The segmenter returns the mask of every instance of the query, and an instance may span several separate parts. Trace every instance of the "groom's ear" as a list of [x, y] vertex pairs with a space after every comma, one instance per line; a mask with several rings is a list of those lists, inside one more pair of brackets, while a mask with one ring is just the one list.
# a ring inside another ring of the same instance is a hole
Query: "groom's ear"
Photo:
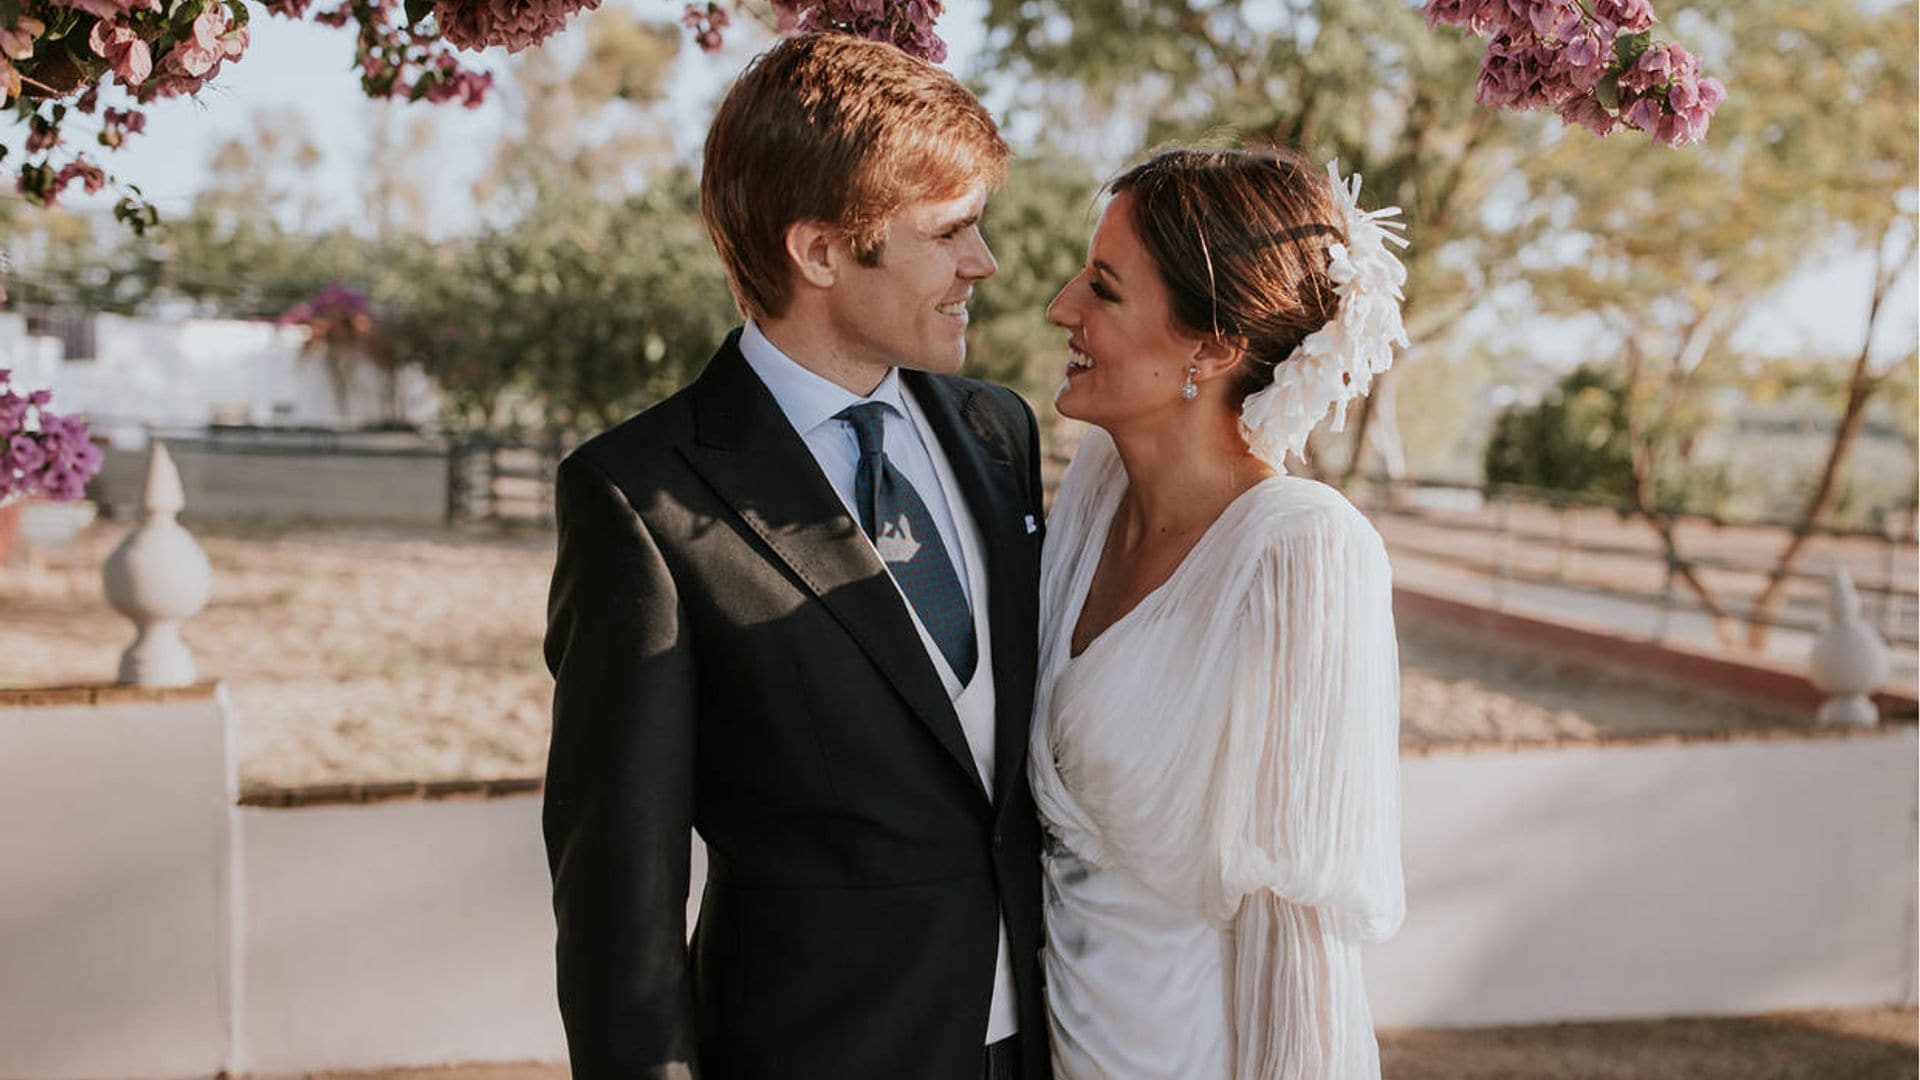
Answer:
[[805, 282], [819, 288], [829, 288], [837, 282], [841, 260], [846, 254], [840, 242], [840, 231], [820, 221], [802, 220], [789, 225], [785, 235], [785, 249], [796, 274]]

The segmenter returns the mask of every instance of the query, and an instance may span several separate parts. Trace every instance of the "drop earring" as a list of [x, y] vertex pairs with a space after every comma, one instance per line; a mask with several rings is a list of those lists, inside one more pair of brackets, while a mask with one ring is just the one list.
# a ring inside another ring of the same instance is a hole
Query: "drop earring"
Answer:
[[1181, 398], [1186, 401], [1192, 401], [1197, 397], [1198, 389], [1194, 381], [1194, 377], [1197, 372], [1197, 366], [1188, 366], [1185, 381], [1180, 392]]

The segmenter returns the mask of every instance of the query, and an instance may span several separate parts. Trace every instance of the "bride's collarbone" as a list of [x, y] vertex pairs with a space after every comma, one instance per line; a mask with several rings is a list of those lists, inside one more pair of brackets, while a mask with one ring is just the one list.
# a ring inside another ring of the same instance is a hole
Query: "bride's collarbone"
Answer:
[[1170, 580], [1207, 529], [1203, 527], [1144, 536], [1130, 547], [1121, 538], [1112, 536], [1099, 558], [1072, 634], [1071, 653], [1076, 658], [1109, 629], [1129, 615]]

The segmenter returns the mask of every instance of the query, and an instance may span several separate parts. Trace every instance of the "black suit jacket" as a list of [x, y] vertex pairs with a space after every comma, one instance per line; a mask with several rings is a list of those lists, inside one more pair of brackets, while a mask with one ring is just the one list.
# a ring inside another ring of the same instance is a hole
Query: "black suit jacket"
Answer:
[[[560, 467], [557, 486], [559, 545], [544, 653], [557, 683], [544, 817], [557, 920], [559, 992], [575, 1077], [671, 1077], [692, 1074], [710, 1080], [978, 1080], [1002, 915], [1007, 926], [1030, 1079], [1046, 1076], [1045, 1021], [1038, 984], [1041, 925], [1037, 827], [1025, 772], [1036, 641], [1041, 505], [1037, 433], [1031, 410], [1011, 391], [966, 379], [901, 372], [947, 457], [985, 543], [997, 714], [995, 792], [983, 790], [954, 711], [895, 586], [803, 443], [738, 351], [736, 331], [689, 388], [580, 446]], [[691, 828], [706, 842], [710, 864], [692, 945], [685, 939]]]

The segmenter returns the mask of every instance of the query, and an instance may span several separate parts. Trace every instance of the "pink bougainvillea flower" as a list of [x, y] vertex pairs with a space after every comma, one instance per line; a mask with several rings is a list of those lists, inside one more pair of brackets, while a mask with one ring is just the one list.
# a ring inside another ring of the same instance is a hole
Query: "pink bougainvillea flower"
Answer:
[[0, 54], [11, 60], [22, 60], [32, 57], [35, 39], [45, 32], [45, 25], [41, 20], [25, 15], [18, 17], [13, 28], [8, 30], [0, 30]]
[[[1679, 44], [1651, 41], [1647, 31], [1657, 20], [1649, 0], [1438, 0], [1424, 0], [1422, 10], [1430, 27], [1449, 24], [1489, 38], [1474, 91], [1477, 102], [1489, 108], [1519, 110], [1553, 108], [1565, 123], [1585, 128], [1603, 136], [1623, 126], [1648, 131], [1658, 142], [1677, 146], [1703, 138], [1713, 112], [1725, 98], [1724, 85], [1699, 77], [1699, 59]], [[831, 8], [837, 0], [815, 0], [821, 8]]]
[[443, 39], [459, 48], [477, 50], [499, 45], [512, 54], [539, 43], [562, 28], [568, 19], [579, 11], [598, 8], [600, 0], [438, 0], [432, 11]]
[[194, 19], [188, 36], [177, 42], [167, 54], [164, 62], [170, 71], [195, 78], [203, 77], [226, 53], [220, 36], [226, 30], [227, 16], [225, 8], [216, 5], [209, 7]]
[[1581, 29], [1567, 40], [1554, 61], [1554, 73], [1568, 82], [1576, 92], [1583, 95], [1591, 91], [1605, 75], [1612, 54], [1609, 47], [1592, 29]]
[[6, 457], [6, 466], [19, 471], [31, 473], [43, 469], [47, 462], [48, 456], [38, 440], [27, 434], [16, 434], [9, 441], [9, 451]]
[[1666, 83], [1673, 76], [1676, 67], [1675, 46], [1657, 45], [1647, 49], [1633, 66], [1621, 74], [1621, 84], [1623, 88], [1642, 93]]
[[729, 13], [713, 0], [707, 0], [705, 4], [689, 2], [685, 5], [682, 21], [692, 33], [695, 41], [704, 52], [717, 52], [723, 44], [723, 33], [732, 21]]
[[1593, 7], [1596, 17], [1628, 33], [1638, 33], [1649, 29], [1655, 20], [1650, 0], [1595, 0]]
[[1619, 120], [1592, 96], [1584, 94], [1567, 99], [1555, 110], [1564, 122], [1584, 128], [1603, 138], [1619, 128]]
[[1659, 104], [1652, 96], [1639, 96], [1626, 104], [1622, 111], [1622, 118], [1630, 126], [1647, 131], [1653, 131], [1662, 114]]
[[130, 88], [137, 87], [146, 82], [152, 72], [152, 58], [147, 42], [141, 39], [132, 28], [124, 23], [102, 19], [95, 23], [89, 34], [88, 43], [94, 53], [107, 61], [120, 81]]
[[1564, 41], [1580, 28], [1583, 22], [1582, 11], [1572, 0], [1546, 0], [1534, 5], [1528, 14], [1528, 21], [1535, 35]]

